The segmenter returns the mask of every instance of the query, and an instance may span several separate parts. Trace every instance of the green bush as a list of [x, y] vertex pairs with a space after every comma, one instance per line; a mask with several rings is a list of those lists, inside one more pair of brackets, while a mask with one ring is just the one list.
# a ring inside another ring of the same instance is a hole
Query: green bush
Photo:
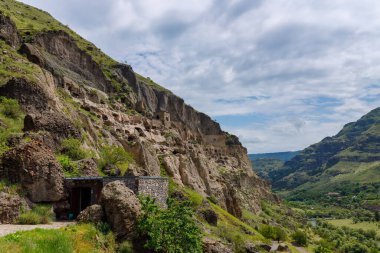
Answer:
[[118, 248], [118, 252], [121, 253], [132, 253], [134, 252], [132, 243], [129, 241], [125, 241], [121, 243]]
[[56, 157], [58, 161], [61, 165], [64, 170], [65, 174], [65, 176], [74, 177], [78, 176], [80, 175], [77, 164], [71, 160], [69, 156], [61, 154]]
[[0, 102], [2, 105], [2, 111], [1, 109], [2, 114], [9, 118], [15, 119], [19, 118], [22, 114], [22, 112], [17, 101], [17, 100], [5, 98], [6, 97], [0, 97]]
[[263, 236], [269, 239], [271, 239], [279, 241], [285, 241], [286, 239], [286, 234], [284, 230], [279, 227], [275, 227], [263, 224], [260, 228], [259, 231]]
[[69, 139], [64, 139], [61, 144], [62, 146], [62, 152], [67, 155], [67, 156], [73, 160], [80, 160], [85, 158], [88, 156], [88, 152], [81, 147], [81, 142], [79, 139], [71, 138], [67, 138]]
[[296, 232], [292, 234], [292, 238], [297, 245], [302, 246], [307, 246], [308, 242], [307, 236], [303, 231], [299, 230], [296, 231]]
[[128, 167], [128, 165], [133, 159], [132, 155], [125, 151], [123, 147], [116, 146], [112, 145], [106, 145], [101, 148], [99, 166], [102, 170], [108, 166], [115, 166], [121, 170], [122, 174], [124, 174]]
[[196, 224], [193, 211], [189, 206], [189, 202], [180, 202], [170, 199], [168, 201], [168, 209], [160, 209], [150, 198], [141, 198], [142, 208], [143, 212], [138, 222], [138, 230], [142, 238], [147, 238], [145, 245], [146, 248], [159, 252], [174, 253], [189, 253], [202, 252], [201, 232]]

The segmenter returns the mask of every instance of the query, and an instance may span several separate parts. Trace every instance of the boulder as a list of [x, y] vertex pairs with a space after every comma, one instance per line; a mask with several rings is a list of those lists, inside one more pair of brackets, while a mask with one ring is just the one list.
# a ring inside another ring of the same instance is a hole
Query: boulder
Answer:
[[244, 248], [246, 252], [247, 253], [256, 253], [260, 252], [258, 248], [252, 243], [247, 243]]
[[200, 213], [205, 220], [211, 225], [215, 226], [217, 225], [218, 217], [215, 211], [211, 209], [204, 209], [200, 211]]
[[2, 223], [9, 224], [7, 223], [12, 223], [15, 221], [22, 211], [28, 210], [29, 208], [26, 202], [22, 198], [17, 195], [14, 195], [3, 192], [0, 192], [0, 224]]
[[5, 153], [2, 158], [2, 167], [3, 173], [2, 178], [6, 179], [12, 183], [19, 183], [29, 199], [33, 202], [52, 202], [59, 201], [63, 196], [63, 184], [64, 176], [62, 168], [56, 159], [52, 151], [45, 146], [40, 142], [36, 141], [32, 141], [27, 143], [23, 143]]
[[130, 239], [135, 237], [136, 226], [137, 220], [141, 212], [141, 206], [139, 201], [137, 197], [132, 190], [127, 187], [123, 182], [119, 181], [114, 181], [107, 184], [103, 189], [101, 193], [100, 202], [105, 212], [106, 219], [111, 226], [116, 235], [119, 240], [126, 239]]
[[79, 161], [78, 162], [78, 167], [81, 175], [84, 176], [90, 177], [94, 176], [99, 176], [99, 174], [97, 164], [92, 158], [87, 158]]
[[217, 240], [205, 237], [203, 240], [203, 252], [206, 253], [230, 253], [234, 251], [228, 246]]
[[284, 244], [280, 244], [277, 249], [277, 251], [282, 252], [290, 252], [290, 250], [288, 246]]
[[80, 212], [77, 218], [78, 223], [79, 222], [86, 223], [98, 223], [102, 221], [104, 217], [104, 214], [102, 206], [98, 205], [94, 204], [96, 205], [88, 206], [87, 208]]
[[259, 244], [258, 246], [259, 248], [268, 252], [270, 251], [272, 247], [270, 246], [272, 245], [263, 244]]

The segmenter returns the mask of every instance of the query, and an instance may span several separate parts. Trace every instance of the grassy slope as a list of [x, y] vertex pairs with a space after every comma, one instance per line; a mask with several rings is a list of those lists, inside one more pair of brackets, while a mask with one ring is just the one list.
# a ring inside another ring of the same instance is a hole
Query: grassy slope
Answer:
[[57, 252], [64, 253], [70, 253], [74, 252], [79, 253], [106, 253], [116, 252], [115, 241], [113, 234], [109, 232], [106, 236], [100, 232], [92, 225], [88, 224], [84, 225], [77, 225], [65, 228], [54, 230], [35, 229], [35, 230], [19, 232], [0, 238], [0, 252], [25, 253], [53, 253]]

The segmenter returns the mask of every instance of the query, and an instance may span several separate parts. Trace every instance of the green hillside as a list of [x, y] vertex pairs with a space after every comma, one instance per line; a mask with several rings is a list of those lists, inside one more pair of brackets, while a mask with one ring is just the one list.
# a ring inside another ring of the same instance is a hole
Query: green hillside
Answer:
[[279, 170], [273, 170], [269, 172], [269, 176], [273, 182], [274, 188], [287, 198], [291, 200], [330, 200], [335, 203], [347, 204], [354, 202], [359, 205], [377, 209], [380, 207], [379, 195], [380, 193], [380, 108], [377, 108], [364, 116], [357, 121], [346, 125], [337, 135], [323, 139], [322, 141], [307, 148], [288, 162]]
[[265, 179], [270, 181], [269, 173], [282, 168], [284, 164], [284, 162], [282, 160], [270, 158], [259, 158], [251, 160], [254, 171], [261, 177]]
[[248, 155], [251, 160], [259, 159], [263, 158], [267, 158], [280, 160], [285, 162], [290, 160], [300, 152], [301, 151], [288, 151], [284, 152], [280, 152], [266, 153], [250, 154]]

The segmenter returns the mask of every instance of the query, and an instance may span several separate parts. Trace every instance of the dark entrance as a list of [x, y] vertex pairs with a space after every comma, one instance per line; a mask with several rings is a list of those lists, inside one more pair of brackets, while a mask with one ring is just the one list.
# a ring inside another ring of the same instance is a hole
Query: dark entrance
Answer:
[[71, 192], [70, 201], [71, 211], [68, 218], [71, 219], [75, 219], [82, 210], [91, 205], [92, 189], [89, 187], [80, 187], [76, 188], [73, 188]]

